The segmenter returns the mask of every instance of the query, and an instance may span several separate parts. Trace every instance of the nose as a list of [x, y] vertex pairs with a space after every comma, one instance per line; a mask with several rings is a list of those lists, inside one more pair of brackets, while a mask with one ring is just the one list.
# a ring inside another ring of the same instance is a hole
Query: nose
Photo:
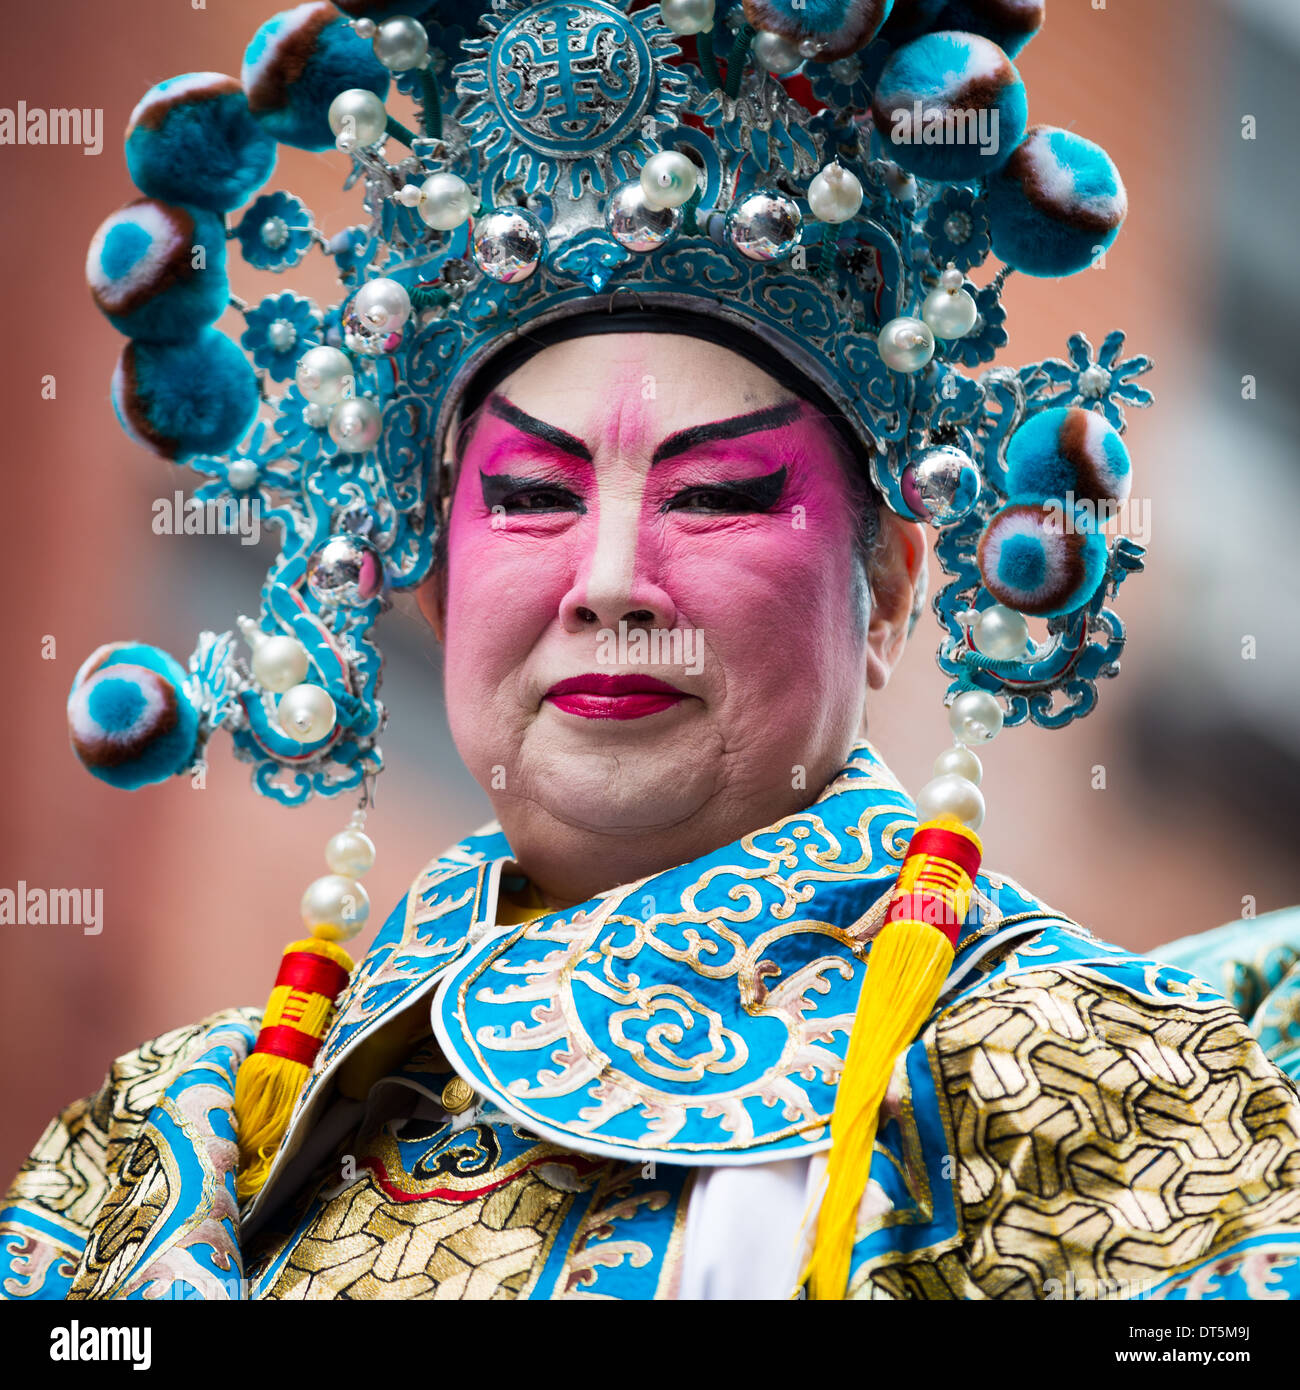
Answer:
[[670, 628], [675, 625], [676, 609], [671, 597], [656, 577], [657, 548], [641, 521], [639, 496], [622, 499], [602, 497], [594, 533], [579, 557], [573, 584], [560, 602], [560, 617], [565, 630], [576, 633], [595, 628], [616, 628], [620, 621], [647, 628]]

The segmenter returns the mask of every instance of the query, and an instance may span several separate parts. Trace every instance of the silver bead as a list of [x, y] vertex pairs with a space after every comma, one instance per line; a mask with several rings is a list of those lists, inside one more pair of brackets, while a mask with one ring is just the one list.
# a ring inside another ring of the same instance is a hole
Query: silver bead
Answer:
[[975, 325], [978, 319], [978, 308], [973, 297], [963, 289], [950, 291], [941, 287], [928, 294], [922, 306], [922, 317], [937, 339], [954, 340], [965, 337]]
[[982, 765], [978, 757], [966, 745], [956, 745], [941, 752], [935, 760], [933, 771], [935, 777], [947, 776], [951, 775], [960, 777], [978, 786], [982, 781]]
[[942, 446], [931, 450], [908, 465], [902, 475], [901, 488], [905, 500], [914, 514], [936, 526], [949, 526], [967, 516], [978, 500], [981, 486], [979, 471], [968, 454], [953, 446]]
[[302, 416], [304, 423], [310, 428], [318, 430], [326, 430], [333, 411], [333, 406], [313, 402], [309, 402], [303, 409]]
[[277, 720], [284, 733], [296, 742], [305, 744], [317, 742], [325, 738], [333, 731], [336, 721], [336, 709], [333, 699], [323, 687], [304, 683], [292, 687], [281, 695], [277, 708]]
[[639, 177], [647, 206], [651, 208], [681, 207], [695, 194], [699, 180], [699, 169], [689, 157], [677, 150], [665, 150], [652, 155], [641, 169]]
[[325, 940], [346, 941], [357, 935], [365, 925], [370, 911], [369, 899], [365, 889], [355, 878], [331, 873], [313, 881], [304, 892], [300, 906], [303, 923], [315, 935]]
[[973, 690], [960, 693], [949, 708], [949, 725], [957, 739], [963, 744], [976, 745], [989, 742], [1001, 732], [1004, 717], [1001, 706], [995, 696], [985, 691]]
[[857, 176], [833, 160], [813, 178], [808, 187], [807, 196], [812, 213], [819, 221], [835, 224], [850, 220], [859, 212], [863, 201], [863, 188]]
[[491, 210], [477, 221], [471, 240], [471, 253], [476, 265], [487, 276], [501, 283], [514, 283], [524, 280], [535, 272], [546, 251], [546, 234], [541, 220], [531, 211], [519, 206], [510, 206]]
[[419, 216], [428, 226], [441, 231], [450, 231], [462, 225], [475, 212], [477, 200], [468, 184], [456, 174], [443, 170], [428, 177], [420, 187], [421, 198], [418, 207]]
[[305, 646], [297, 639], [284, 635], [271, 635], [258, 642], [252, 656], [252, 673], [263, 689], [276, 693], [283, 693], [305, 681], [309, 668], [309, 658]]
[[392, 72], [403, 73], [419, 67], [428, 55], [429, 48], [428, 35], [423, 25], [411, 16], [399, 15], [385, 20], [379, 24], [373, 37], [373, 50], [377, 59]]
[[332, 537], [316, 550], [308, 560], [306, 574], [308, 587], [311, 593], [321, 604], [332, 607], [341, 605], [351, 607], [362, 606], [379, 595], [383, 587], [384, 576], [382, 560], [373, 544], [361, 536], [350, 534], [340, 534]]
[[381, 432], [381, 417], [379, 409], [372, 401], [364, 398], [348, 398], [335, 405], [331, 413], [328, 426], [329, 435], [343, 452], [357, 454], [364, 453], [374, 448], [379, 440]]
[[781, 77], [793, 75], [802, 65], [807, 55], [803, 54], [800, 47], [779, 34], [767, 31], [759, 31], [751, 42], [751, 50], [755, 63], [774, 76]]
[[354, 88], [343, 91], [335, 97], [328, 110], [328, 121], [331, 131], [335, 134], [337, 147], [343, 151], [373, 145], [385, 136], [387, 125], [387, 113], [383, 103], [374, 93], [364, 88]]
[[746, 195], [726, 214], [726, 234], [734, 248], [748, 259], [763, 262], [771, 262], [788, 257], [801, 240], [802, 216], [794, 200], [782, 194], [768, 190], [757, 190]]
[[932, 360], [935, 349], [935, 339], [932, 331], [923, 320], [909, 316], [901, 316], [886, 323], [879, 331], [877, 343], [879, 353], [886, 366], [901, 373], [910, 374], [922, 369]]
[[1006, 660], [1016, 660], [1026, 657], [1030, 644], [1030, 632], [1025, 616], [1014, 610], [996, 604], [981, 611], [975, 622], [973, 636], [976, 649], [989, 657]]
[[375, 847], [373, 841], [360, 830], [349, 828], [333, 836], [326, 845], [325, 854], [326, 863], [333, 874], [354, 878], [360, 877], [372, 868], [375, 860]]
[[797, 47], [800, 54], [807, 59], [815, 59], [827, 46], [827, 40], [813, 37], [808, 37], [799, 41]]
[[685, 36], [707, 31], [713, 28], [715, 13], [715, 0], [661, 0], [661, 19], [674, 34]]
[[254, 486], [260, 477], [260, 469], [257, 463], [250, 459], [242, 458], [235, 458], [227, 467], [227, 479], [231, 486], [238, 490], [246, 490]]
[[678, 232], [684, 217], [679, 207], [656, 207], [649, 206], [641, 181], [628, 181], [618, 186], [608, 197], [605, 213], [605, 225], [611, 236], [625, 249], [638, 252], [649, 252], [661, 247]]
[[295, 373], [295, 380], [299, 390], [307, 401], [321, 405], [331, 406], [341, 400], [354, 388], [354, 367], [347, 355], [337, 348], [329, 346], [316, 346], [308, 350], [298, 362]]
[[927, 822], [943, 816], [951, 816], [973, 831], [978, 831], [985, 817], [985, 803], [982, 793], [976, 785], [959, 776], [945, 775], [934, 778], [923, 787], [916, 800], [918, 819]]

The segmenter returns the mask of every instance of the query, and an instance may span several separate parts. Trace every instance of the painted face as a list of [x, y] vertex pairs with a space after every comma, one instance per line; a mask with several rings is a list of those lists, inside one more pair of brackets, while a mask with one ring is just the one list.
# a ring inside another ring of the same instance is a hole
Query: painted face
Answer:
[[[444, 617], [446, 695], [453, 738], [471, 771], [489, 793], [519, 860], [573, 834], [652, 838], [681, 862], [805, 804], [838, 765], [860, 725], [865, 696], [867, 636], [855, 611], [862, 590], [852, 542], [854, 519], [836, 434], [818, 412], [740, 356], [713, 344], [678, 335], [634, 333], [578, 338], [544, 349], [504, 381], [464, 434], [449, 524]], [[745, 821], [750, 806], [763, 807], [763, 820]]]

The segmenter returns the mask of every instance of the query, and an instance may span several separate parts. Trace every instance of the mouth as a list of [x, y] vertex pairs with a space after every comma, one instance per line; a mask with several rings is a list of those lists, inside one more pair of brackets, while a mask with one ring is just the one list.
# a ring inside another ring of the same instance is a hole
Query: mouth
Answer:
[[558, 682], [549, 689], [544, 698], [564, 712], [590, 719], [637, 719], [663, 711], [689, 698], [684, 692], [663, 681], [644, 675], [617, 675], [604, 673], [576, 676]]

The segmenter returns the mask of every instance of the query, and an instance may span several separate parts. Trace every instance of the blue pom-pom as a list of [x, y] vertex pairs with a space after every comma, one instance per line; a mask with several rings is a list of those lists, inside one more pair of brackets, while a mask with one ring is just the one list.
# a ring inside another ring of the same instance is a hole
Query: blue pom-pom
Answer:
[[1117, 168], [1101, 147], [1071, 132], [1048, 126], [1033, 126], [1004, 167], [989, 178], [987, 201], [993, 252], [1007, 264], [1029, 275], [1058, 278], [1085, 270], [1114, 242], [1127, 212], [1127, 194]]
[[178, 459], [194, 454], [220, 454], [235, 446], [252, 423], [259, 405], [258, 381], [252, 365], [234, 342], [215, 329], [206, 329], [191, 343], [160, 345], [138, 342], [129, 343], [120, 358], [112, 386], [113, 407], [121, 424], [130, 437], [167, 459]]
[[881, 37], [897, 46], [927, 33], [947, 30], [974, 33], [993, 41], [1014, 59], [1042, 26], [1045, 15], [1045, 0], [895, 0], [891, 15], [881, 30]]
[[998, 44], [1009, 56], [1014, 57], [1025, 47], [1042, 26], [1045, 16], [1045, 0], [947, 0], [940, 8], [933, 27], [976, 33]]
[[1124, 502], [1130, 494], [1132, 479], [1131, 461], [1123, 439], [1102, 413], [1077, 407], [1046, 409], [1016, 430], [1007, 447], [1007, 489], [1010, 494], [1036, 499], [1059, 498], [1104, 505]]
[[152, 88], [138, 103], [128, 123], [125, 147], [127, 164], [133, 181], [142, 192], [157, 199], [187, 203], [218, 213], [238, 207], [269, 179], [276, 160], [276, 144], [252, 115], [242, 87], [235, 78], [212, 72], [199, 72], [168, 79]]
[[795, 43], [814, 38], [821, 44], [816, 61], [831, 62], [855, 52], [870, 42], [889, 15], [894, 0], [742, 0], [745, 19], [757, 29], [778, 34]]
[[1108, 558], [1107, 541], [1084, 510], [1039, 501], [1015, 498], [990, 519], [979, 542], [978, 562], [984, 586], [997, 602], [1025, 614], [1047, 618], [1074, 612], [1092, 600], [1105, 575]]
[[67, 706], [70, 738], [75, 753], [93, 775], [115, 787], [131, 790], [162, 781], [190, 766], [196, 754], [199, 720], [197, 709], [184, 691], [186, 673], [180, 663], [159, 648], [135, 642], [120, 642], [101, 647], [85, 661], [74, 679]]
[[220, 218], [205, 209], [142, 198], [111, 215], [96, 231], [87, 254], [86, 275], [95, 302], [117, 330], [133, 338], [160, 343], [191, 341], [202, 328], [219, 318], [229, 302], [229, 286], [225, 268], [225, 230]]
[[920, 37], [897, 50], [886, 63], [873, 94], [873, 115], [882, 146], [900, 166], [921, 178], [955, 182], [979, 178], [1000, 168], [1010, 157], [1026, 130], [1028, 108], [1024, 85], [1014, 65], [997, 45], [978, 35], [945, 31]]
[[252, 113], [276, 141], [316, 152], [333, 147], [335, 138], [328, 125], [328, 110], [334, 98], [347, 89], [365, 88], [383, 100], [389, 88], [390, 74], [374, 55], [370, 44], [358, 36], [330, 3], [314, 0], [274, 16], [259, 28], [245, 53], [241, 76]]

